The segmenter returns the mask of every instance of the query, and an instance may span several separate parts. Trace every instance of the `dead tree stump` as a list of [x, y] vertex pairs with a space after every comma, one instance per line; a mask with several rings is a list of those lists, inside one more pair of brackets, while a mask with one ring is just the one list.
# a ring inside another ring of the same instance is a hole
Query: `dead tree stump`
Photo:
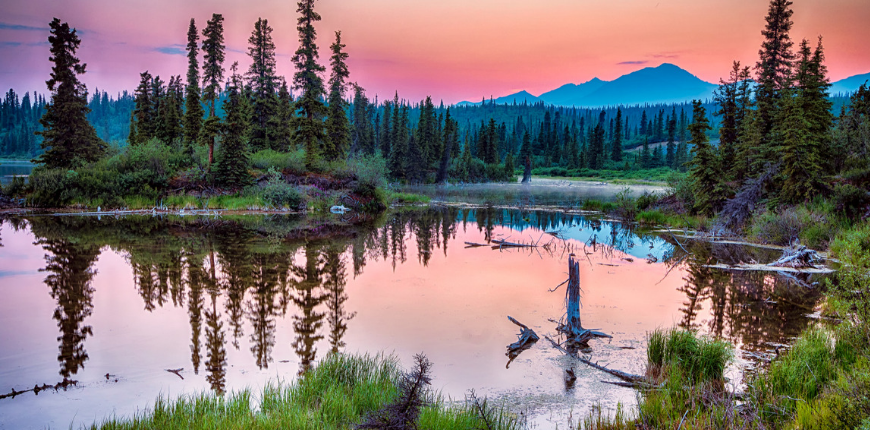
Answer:
[[574, 254], [570, 254], [568, 263], [569, 271], [569, 276], [566, 294], [566, 311], [565, 322], [558, 326], [556, 330], [566, 335], [566, 346], [573, 347], [586, 346], [589, 340], [596, 337], [604, 337], [611, 338], [612, 336], [596, 331], [583, 328], [580, 315], [580, 278], [579, 261], [576, 260]]

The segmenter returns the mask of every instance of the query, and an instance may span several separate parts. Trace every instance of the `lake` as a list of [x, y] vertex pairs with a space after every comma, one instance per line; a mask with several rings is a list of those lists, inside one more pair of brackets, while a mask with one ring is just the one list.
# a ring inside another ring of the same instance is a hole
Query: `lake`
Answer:
[[[626, 225], [567, 212], [439, 206], [392, 211], [376, 219], [310, 218], [292, 215], [248, 215], [215, 217], [147, 216], [5, 216], [0, 232], [0, 394], [70, 380], [66, 387], [0, 399], [0, 429], [78, 427], [113, 415], [126, 416], [149, 409], [157, 397], [209, 391], [226, 392], [251, 387], [255, 393], [269, 381], [291, 381], [330, 352], [393, 354], [407, 367], [421, 351], [433, 362], [433, 388], [459, 402], [471, 389], [524, 415], [539, 428], [551, 428], [582, 417], [597, 405], [611, 413], [619, 402], [629, 407], [636, 403], [635, 391], [601, 382], [613, 378], [563, 355], [543, 339], [509, 363], [505, 347], [516, 340], [519, 328], [507, 320], [508, 315], [555, 340], [555, 322], [564, 315], [565, 287], [549, 292], [567, 278], [567, 261], [572, 251], [580, 261], [583, 325], [613, 335], [613, 339], [594, 339], [587, 354], [593, 361], [628, 372], [643, 373], [646, 333], [658, 327], [680, 326], [731, 341], [741, 351], [768, 351], [767, 342], [786, 342], [808, 325], [820, 291], [799, 286], [815, 282], [814, 278], [787, 279], [771, 273], [733, 272], [704, 267], [707, 263], [773, 260], [778, 252], [753, 247], [680, 242]], [[466, 242], [492, 245], [494, 239], [538, 244], [537, 248], [466, 247]], [[752, 364], [740, 357], [729, 369], [730, 384], [740, 385], [742, 372]], [[567, 387], [563, 377], [569, 367], [579, 376], [573, 387]]]
[[24, 160], [0, 160], [0, 185], [5, 185], [12, 181], [12, 178], [16, 176], [28, 176], [36, 165]]

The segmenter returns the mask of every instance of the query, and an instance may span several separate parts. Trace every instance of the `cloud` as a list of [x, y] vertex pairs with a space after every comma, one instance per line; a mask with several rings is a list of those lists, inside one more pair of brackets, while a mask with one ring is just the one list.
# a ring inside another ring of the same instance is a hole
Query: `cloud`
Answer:
[[178, 44], [171, 45], [163, 46], [154, 48], [154, 51], [169, 55], [185, 55], [187, 54], [186, 50], [186, 46]]
[[680, 57], [680, 53], [678, 52], [663, 52], [661, 53], [652, 54], [651, 56], [652, 58], [661, 59], [676, 59]]
[[47, 41], [33, 42], [28, 42], [6, 41], [0, 41], [0, 46], [7, 47], [19, 47], [23, 46], [28, 47], [34, 47], [47, 46], [51, 45]]
[[617, 63], [617, 65], [642, 65], [648, 63], [648, 61], [644, 60], [641, 60], [637, 61], [626, 61]]
[[48, 28], [28, 26], [24, 25], [11, 24], [2, 22], [0, 22], [0, 29], [4, 30], [27, 31], [36, 31], [45, 32], [50, 30]]

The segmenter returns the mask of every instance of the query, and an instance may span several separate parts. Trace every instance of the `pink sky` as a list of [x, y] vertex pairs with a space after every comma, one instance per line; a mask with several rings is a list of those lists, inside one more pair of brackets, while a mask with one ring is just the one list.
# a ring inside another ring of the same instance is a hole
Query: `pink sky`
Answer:
[[[328, 63], [328, 46], [340, 29], [350, 57], [351, 79], [382, 99], [391, 97], [397, 89], [401, 97], [416, 101], [428, 95], [448, 103], [505, 95], [524, 89], [536, 95], [567, 83], [582, 83], [594, 77], [610, 80], [643, 67], [671, 62], [714, 84], [729, 71], [732, 60], [754, 65], [762, 39], [761, 33], [768, 5], [766, 0], [384, 0], [319, 0], [315, 7], [324, 18], [317, 26], [323, 65]], [[168, 81], [169, 75], [186, 75], [186, 58], [183, 52], [189, 18], [195, 18], [200, 31], [213, 12], [225, 16], [225, 38], [228, 50], [226, 68], [235, 60], [247, 70], [247, 40], [258, 17], [267, 18], [274, 31], [279, 73], [289, 77], [294, 72], [290, 57], [297, 47], [295, 1], [171, 0], [16, 0], [4, 3], [0, 26], [0, 88], [44, 92], [50, 68], [46, 25], [55, 16], [83, 32], [79, 56], [89, 67], [83, 80], [91, 91], [96, 87], [114, 93], [135, 88], [141, 72], [146, 69]], [[832, 81], [870, 71], [870, 25], [870, 2], [863, 0], [796, 0], [791, 37], [796, 41], [824, 36], [828, 68]]]

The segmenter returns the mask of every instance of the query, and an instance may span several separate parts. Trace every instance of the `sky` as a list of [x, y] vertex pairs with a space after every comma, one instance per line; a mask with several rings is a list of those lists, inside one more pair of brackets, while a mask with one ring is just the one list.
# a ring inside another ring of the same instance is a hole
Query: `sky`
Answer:
[[[317, 0], [315, 8], [324, 18], [316, 25], [322, 64], [328, 65], [329, 47], [339, 29], [349, 54], [350, 80], [365, 88], [370, 98], [391, 99], [397, 90], [400, 98], [418, 102], [430, 94], [435, 102], [448, 103], [507, 95], [524, 89], [536, 95], [568, 83], [581, 83], [596, 77], [607, 81], [639, 69], [672, 62], [709, 83], [726, 76], [735, 60], [754, 66], [759, 52], [768, 0]], [[191, 17], [200, 31], [214, 12], [224, 14], [227, 51], [226, 70], [236, 60], [243, 72], [248, 68], [247, 42], [257, 18], [267, 19], [273, 30], [279, 74], [290, 77], [294, 71], [290, 58], [298, 47], [296, 2], [287, 0], [0, 0], [0, 90], [47, 92], [45, 82], [50, 74], [48, 24], [54, 16], [76, 28], [82, 40], [77, 56], [87, 64], [87, 73], [80, 78], [92, 92], [95, 87], [113, 94], [137, 87], [140, 73], [146, 70], [168, 82], [169, 75], [186, 75], [185, 37]], [[814, 43], [822, 35], [831, 81], [870, 72], [870, 0], [795, 0], [791, 37], [796, 43], [805, 38]]]

